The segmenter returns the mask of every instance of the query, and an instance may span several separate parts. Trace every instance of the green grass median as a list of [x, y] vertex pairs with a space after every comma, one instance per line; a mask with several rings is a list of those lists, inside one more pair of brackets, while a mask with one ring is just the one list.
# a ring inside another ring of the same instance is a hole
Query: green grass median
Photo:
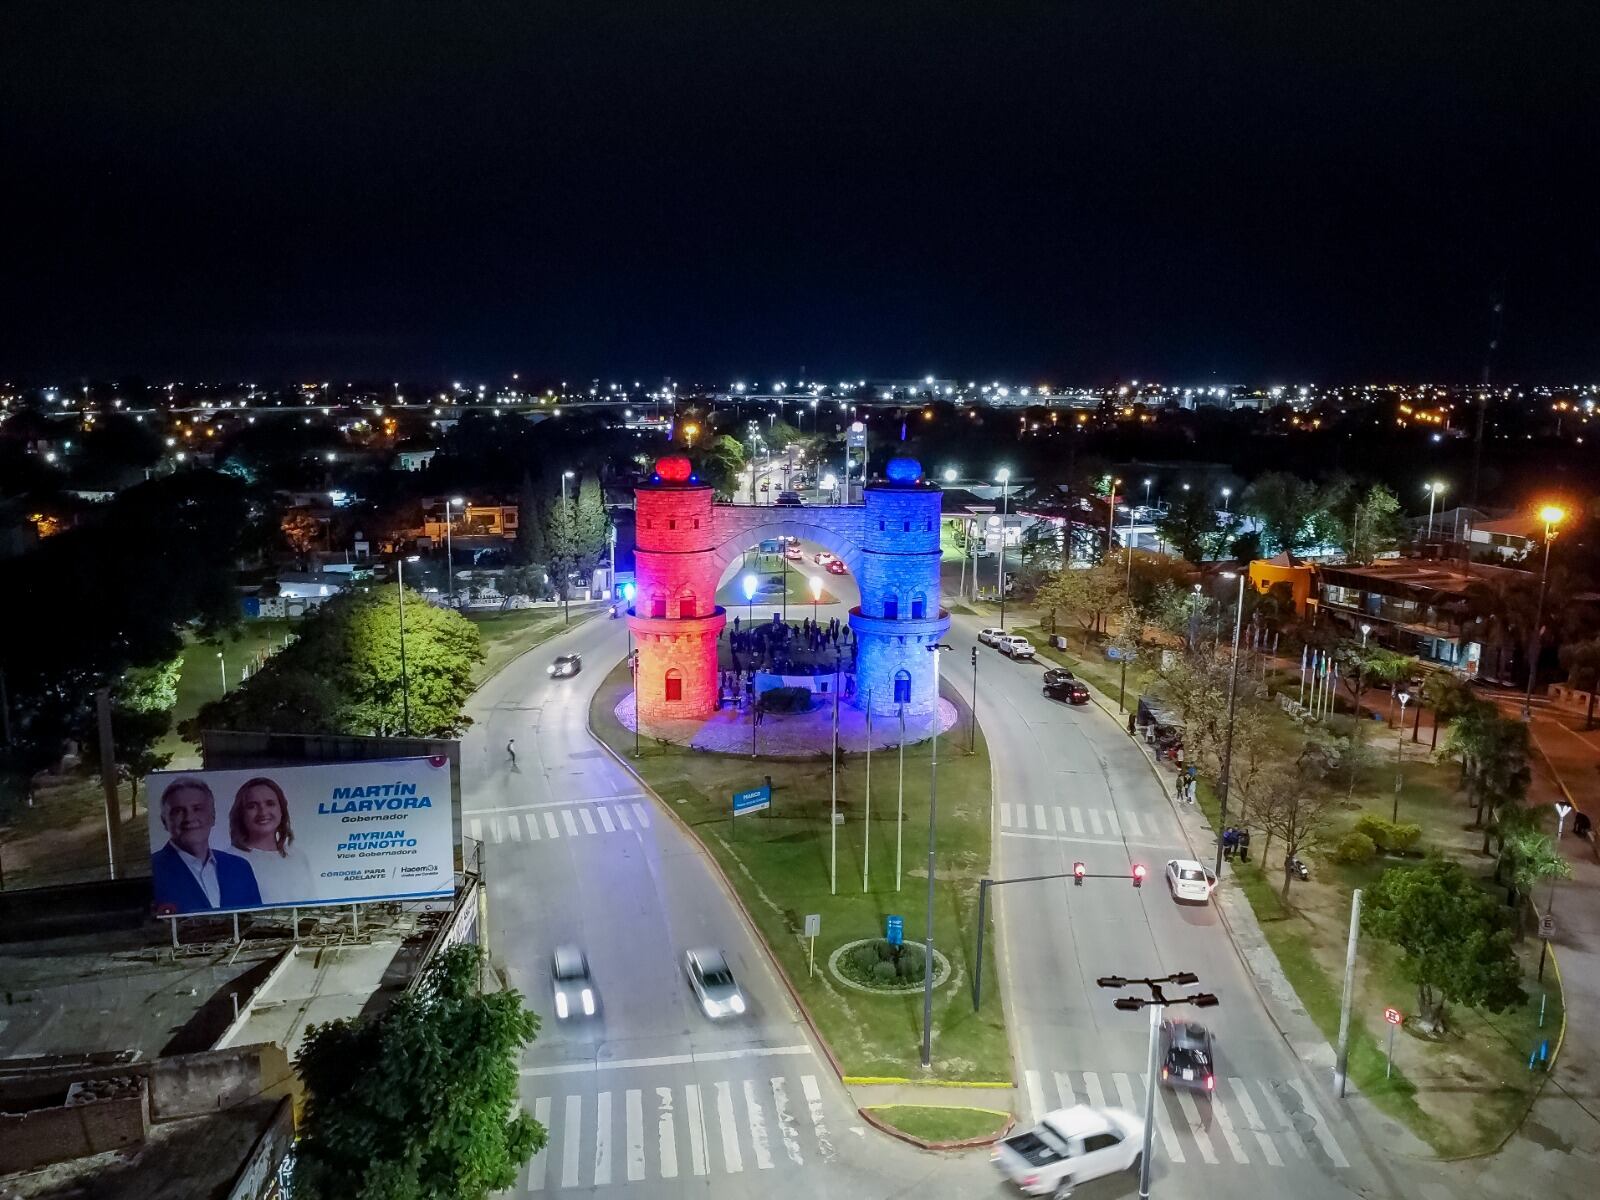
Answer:
[[955, 1106], [879, 1105], [864, 1109], [878, 1122], [900, 1132], [929, 1143], [945, 1143], [969, 1141], [998, 1135], [1012, 1119], [1012, 1114], [998, 1110]]
[[[593, 731], [634, 768], [694, 833], [720, 865], [849, 1077], [971, 1082], [1010, 1081], [1011, 1069], [993, 953], [992, 925], [986, 940], [983, 1009], [974, 1013], [972, 999], [978, 881], [990, 868], [990, 763], [981, 736], [975, 753], [968, 753], [966, 721], [939, 741], [935, 949], [951, 961], [951, 978], [935, 991], [932, 1071], [920, 1069], [922, 993], [880, 994], [854, 990], [828, 972], [828, 956], [847, 942], [884, 937], [887, 916], [902, 915], [905, 939], [921, 941], [925, 927], [928, 800], [931, 748], [927, 742], [905, 747], [901, 890], [895, 888], [898, 755], [892, 750], [872, 753], [871, 822], [865, 820], [866, 754], [840, 754], [836, 894], [830, 894], [830, 757], [826, 750], [805, 759], [758, 759], [701, 752], [643, 737], [640, 758], [633, 760], [634, 736], [613, 715], [628, 686], [627, 668], [618, 666], [600, 687], [590, 714]], [[771, 809], [732, 822], [731, 793], [760, 785], [768, 774], [774, 786]], [[812, 974], [804, 919], [809, 913], [822, 918]], [[875, 742], [894, 742], [897, 726], [886, 720]], [[870, 873], [863, 891], [863, 854], [870, 837]]]

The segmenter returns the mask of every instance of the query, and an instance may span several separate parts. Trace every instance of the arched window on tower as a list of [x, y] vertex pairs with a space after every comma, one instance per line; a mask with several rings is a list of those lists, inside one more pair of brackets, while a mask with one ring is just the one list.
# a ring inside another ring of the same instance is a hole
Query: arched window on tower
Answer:
[[898, 619], [898, 599], [897, 595], [890, 593], [885, 596], [883, 602], [883, 607], [884, 619], [893, 621]]
[[913, 595], [911, 602], [911, 616], [913, 620], [920, 620], [925, 617], [926, 603], [926, 598], [924, 593], [918, 592]]
[[671, 668], [666, 671], [664, 682], [664, 697], [666, 702], [678, 702], [682, 700], [682, 674], [677, 668]]
[[903, 668], [896, 672], [893, 680], [894, 694], [894, 703], [899, 704], [905, 704], [911, 701], [911, 677], [909, 672]]
[[667, 599], [662, 593], [654, 593], [651, 599], [651, 617], [659, 619], [665, 619], [667, 615]]

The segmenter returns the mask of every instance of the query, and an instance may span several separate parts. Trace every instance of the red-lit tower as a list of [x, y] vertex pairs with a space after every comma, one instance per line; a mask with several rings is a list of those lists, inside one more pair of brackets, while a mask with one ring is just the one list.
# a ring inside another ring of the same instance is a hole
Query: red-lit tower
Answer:
[[699, 481], [687, 457], [669, 456], [658, 459], [650, 483], [636, 489], [636, 594], [628, 620], [638, 649], [639, 665], [635, 680], [638, 719], [646, 727], [653, 721], [707, 717], [714, 711], [717, 697], [717, 641], [727, 618], [714, 601], [720, 568], [716, 558], [713, 489]]

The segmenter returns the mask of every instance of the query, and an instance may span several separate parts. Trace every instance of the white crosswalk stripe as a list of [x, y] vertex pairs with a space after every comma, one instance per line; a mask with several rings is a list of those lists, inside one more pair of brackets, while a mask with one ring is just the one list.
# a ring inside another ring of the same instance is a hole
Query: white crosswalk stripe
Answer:
[[999, 806], [1000, 810], [1001, 825], [1003, 828], [1012, 826], [1011, 804], [1008, 802], [1001, 802]]
[[1004, 831], [1038, 837], [1045, 835], [1071, 841], [1075, 837], [1091, 840], [1111, 841], [1125, 839], [1147, 845], [1161, 845], [1176, 837], [1158, 815], [1116, 810], [1014, 802], [998, 802], [999, 827]]
[[571, 809], [560, 809], [560, 813], [567, 835], [574, 837], [578, 835], [578, 832], [573, 813]]
[[592, 818], [589, 808], [585, 807], [577, 810], [582, 824], [583, 824], [585, 833], [590, 834], [596, 833], [596, 827]]
[[[1296, 1081], [1219, 1077], [1215, 1090], [1205, 1094], [1157, 1085], [1155, 1132], [1161, 1143], [1161, 1158], [1176, 1164], [1184, 1163], [1188, 1155], [1210, 1165], [1233, 1164], [1281, 1169], [1291, 1156], [1303, 1162], [1319, 1151], [1333, 1167], [1346, 1168], [1350, 1164], [1308, 1090]], [[1142, 1115], [1147, 1077], [1114, 1072], [1068, 1072], [1025, 1069], [1023, 1073], [1024, 1113], [1036, 1120], [1052, 1108], [1086, 1104], [1100, 1108], [1111, 1104]], [[1297, 1113], [1299, 1126], [1288, 1116]]]
[[481, 819], [471, 819], [468, 824], [469, 835], [473, 840], [481, 843], [483, 839], [482, 835], [483, 831]]
[[629, 832], [648, 827], [649, 819], [641, 804], [632, 804], [635, 814], [631, 816], [627, 805], [581, 804], [569, 808], [553, 807], [541, 812], [470, 818], [465, 821], [466, 834], [476, 841], [502, 844], [506, 842], [540, 841], [565, 836], [571, 837]]
[[1085, 831], [1085, 827], [1080, 810], [1076, 807], [1071, 807], [1070, 814], [1074, 833], [1082, 835]]
[[1141, 838], [1145, 835], [1141, 829], [1139, 819], [1135, 813], [1128, 812], [1121, 815], [1122, 824], [1126, 833], [1130, 836], [1136, 838]]
[[537, 818], [536, 814], [526, 814], [525, 818], [529, 841], [541, 839], [540, 827]]
[[546, 831], [549, 838], [554, 839], [559, 837], [556, 823], [553, 814], [547, 811], [543, 815]]
[[1055, 819], [1055, 828], [1058, 833], [1066, 833], [1065, 816], [1065, 812], [1062, 808], [1058, 807], [1054, 809]]
[[[703, 1178], [800, 1167], [837, 1161], [838, 1154], [830, 1133], [822, 1088], [817, 1075], [802, 1074], [660, 1086], [536, 1096], [528, 1107], [548, 1132], [547, 1146], [528, 1165], [522, 1194], [551, 1190], [601, 1188], [684, 1177]], [[654, 1138], [650, 1138], [647, 1107], [654, 1105]]]
[[632, 828], [626, 808], [619, 804], [615, 809], [616, 815], [621, 827], [625, 831], [631, 831]]
[[1104, 831], [1100, 811], [1095, 809], [1089, 809], [1088, 816], [1091, 832], [1095, 836], [1102, 836]]
[[502, 840], [502, 827], [500, 817], [490, 817], [490, 829], [492, 838], [494, 843], [499, 844]]
[[638, 823], [641, 828], [650, 828], [651, 822], [647, 809], [643, 805], [634, 801], [631, 806]]
[[595, 811], [605, 832], [610, 833], [615, 832], [615, 827], [611, 818], [609, 810], [604, 806], [597, 806]]
[[1034, 806], [1036, 826], [1040, 831], [1044, 831], [1048, 829], [1048, 823], [1045, 805], [1038, 804]]
[[511, 841], [522, 841], [522, 823], [514, 816], [507, 818], [507, 831]]

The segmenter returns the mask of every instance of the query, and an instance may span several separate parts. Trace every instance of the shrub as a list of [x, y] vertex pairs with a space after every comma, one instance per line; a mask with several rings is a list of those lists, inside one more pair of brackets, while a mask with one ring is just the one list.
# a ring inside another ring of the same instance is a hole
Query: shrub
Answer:
[[1333, 849], [1332, 857], [1335, 862], [1350, 865], [1361, 865], [1371, 862], [1376, 853], [1376, 846], [1372, 838], [1364, 833], [1353, 830], [1344, 835]]
[[1421, 836], [1421, 825], [1410, 823], [1402, 823], [1391, 826], [1392, 839], [1386, 847], [1390, 853], [1409, 853], [1414, 849]]
[[893, 983], [897, 976], [895, 965], [888, 961], [879, 961], [874, 966], [872, 973], [873, 980], [881, 985], [887, 985]]
[[1399, 824], [1391, 822], [1373, 814], [1365, 814], [1353, 825], [1353, 831], [1368, 837], [1377, 848], [1387, 853], [1406, 853], [1414, 848], [1421, 835], [1420, 826], [1407, 823]]

